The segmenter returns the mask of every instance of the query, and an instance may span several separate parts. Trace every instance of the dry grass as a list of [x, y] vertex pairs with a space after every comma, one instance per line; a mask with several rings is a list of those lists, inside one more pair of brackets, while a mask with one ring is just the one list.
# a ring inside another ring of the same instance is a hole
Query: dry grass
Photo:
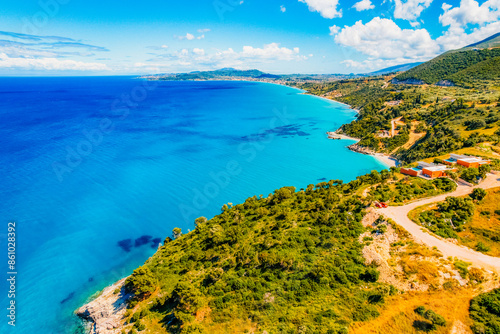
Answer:
[[422, 305], [427, 309], [431, 309], [442, 316], [446, 319], [447, 325], [443, 327], [439, 327], [431, 333], [440, 334], [449, 333], [456, 319], [469, 326], [471, 323], [468, 310], [470, 301], [477, 293], [474, 289], [468, 288], [466, 289], [457, 289], [452, 291], [440, 290], [442, 291], [425, 292], [407, 293], [389, 298], [381, 309], [381, 316], [368, 322], [353, 324], [349, 332], [355, 334], [364, 334], [368, 333], [379, 334], [418, 334], [424, 332], [417, 330], [414, 326], [414, 322], [424, 320], [414, 312], [415, 308]]
[[488, 193], [481, 203], [478, 204], [471, 222], [466, 225], [466, 229], [462, 232], [459, 233], [460, 243], [471, 248], [476, 248], [478, 242], [480, 242], [490, 249], [486, 254], [500, 257], [500, 240], [494, 241], [490, 238], [495, 235], [500, 236], [500, 215], [494, 212], [500, 210], [500, 188], [494, 188], [487, 190]]

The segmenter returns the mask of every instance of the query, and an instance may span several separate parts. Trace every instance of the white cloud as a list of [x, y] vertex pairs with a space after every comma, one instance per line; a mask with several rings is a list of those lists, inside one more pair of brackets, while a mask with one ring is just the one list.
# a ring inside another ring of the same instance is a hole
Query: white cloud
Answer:
[[198, 32], [204, 34], [202, 33], [206, 33], [211, 31], [211, 30], [206, 28], [204, 29], [199, 29], [197, 30]]
[[342, 10], [337, 10], [339, 0], [299, 0], [299, 2], [306, 3], [310, 11], [318, 12], [325, 18], [332, 19], [338, 17], [342, 17]]
[[0, 68], [7, 68], [31, 70], [62, 70], [85, 71], [105, 71], [110, 70], [105, 64], [97, 63], [89, 63], [71, 60], [62, 60], [55, 58], [11, 58], [4, 53], [0, 53]]
[[442, 48], [443, 51], [447, 51], [453, 49], [457, 49], [484, 39], [500, 31], [500, 21], [496, 21], [475, 29], [471, 33], [467, 34], [463, 27], [457, 26], [452, 26], [441, 36], [436, 39], [436, 40]]
[[371, 3], [371, 1], [369, 0], [361, 0], [353, 5], [352, 8], [354, 8], [358, 11], [362, 11], [372, 9], [376, 7]]
[[240, 56], [244, 58], [255, 58], [266, 59], [285, 60], [287, 61], [292, 60], [305, 59], [305, 57], [300, 55], [300, 49], [297, 47], [291, 49], [283, 47], [280, 47], [278, 43], [265, 44], [263, 48], [255, 48], [251, 46], [244, 46]]
[[286, 13], [286, 7], [283, 5], [280, 6], [280, 11], [284, 13], [285, 11]]
[[205, 53], [204, 49], [196, 48], [194, 48], [193, 51], [194, 54], [199, 55], [204, 55]]
[[[173, 36], [180, 40], [187, 40], [191, 41], [196, 39], [200, 40], [205, 38], [205, 35], [203, 34], [199, 35], [201, 36], [196, 36], [190, 33], [186, 33], [186, 35], [182, 36]], [[211, 31], [208, 29], [199, 29], [198, 32], [206, 32]]]
[[439, 45], [431, 38], [429, 33], [424, 29], [401, 29], [393, 20], [376, 17], [364, 25], [361, 20], [357, 22], [352, 26], [346, 26], [339, 32], [335, 36], [335, 42], [341, 45], [352, 47], [358, 51], [373, 58], [394, 59], [401, 58], [417, 60], [426, 59], [435, 55], [440, 49]]
[[433, 0], [408, 0], [404, 1], [400, 0], [395, 0], [395, 5], [394, 18], [405, 19], [403, 20], [413, 21], [417, 19], [423, 11], [430, 6]]
[[[401, 29], [393, 20], [377, 17], [364, 24], [360, 20], [352, 26], [345, 26], [341, 29], [335, 25], [330, 28], [330, 33], [337, 44], [350, 48], [345, 51], [354, 50], [366, 56], [360, 60], [349, 59], [348, 53], [344, 54], [346, 59], [342, 63], [349, 67], [361, 69], [369, 69], [385, 67], [401, 64], [428, 60], [448, 50], [457, 49], [484, 39], [500, 31], [500, 20], [493, 18], [491, 11], [493, 1], [500, 3], [500, 0], [490, 0], [484, 3], [490, 7], [489, 14], [480, 10], [470, 17], [463, 12], [463, 8], [459, 11], [453, 11], [454, 7], [444, 4], [442, 9], [449, 15], [444, 21], [449, 23], [449, 27], [446, 32], [436, 39], [432, 39], [430, 35], [426, 29]], [[477, 22], [481, 14], [483, 18], [483, 24], [473, 28], [468, 34], [465, 27], [467, 23]], [[463, 7], [468, 0], [463, 0], [461, 6]], [[418, 26], [417, 22], [411, 26]]]
[[[462, 0], [459, 6], [455, 7], [446, 3], [442, 4], [443, 13], [439, 18], [440, 23], [445, 27], [448, 26], [449, 28], [443, 35], [436, 39], [444, 51], [460, 48], [486, 38], [500, 31], [500, 0], [491, 0], [485, 1], [481, 6], [476, 0]], [[475, 26], [470, 33], [464, 32], [468, 25]]]
[[333, 36], [337, 34], [340, 30], [340, 27], [339, 27], [335, 25], [330, 27], [329, 28], [331, 37], [332, 36]]
[[231, 48], [224, 50], [214, 50], [211, 52], [201, 49], [195, 48], [191, 51], [187, 49], [182, 49], [176, 52], [166, 55], [159, 55], [158, 57], [151, 59], [146, 63], [135, 63], [136, 68], [160, 68], [163, 70], [171, 70], [175, 69], [181, 71], [191, 69], [195, 69], [199, 70], [206, 69], [213, 69], [225, 67], [252, 68], [257, 68], [266, 63], [271, 63], [283, 61], [302, 61], [308, 59], [308, 56], [301, 55], [299, 47], [291, 48], [282, 47], [277, 43], [270, 43], [261, 47], [245, 46], [238, 52]]
[[369, 59], [362, 61], [347, 60], [340, 62], [345, 65], [346, 67], [355, 69], [360, 70], [364, 70], [368, 71], [378, 69], [409, 63], [407, 59], [401, 58], [399, 59], [384, 60], [382, 59]]
[[462, 27], [468, 24], [478, 24], [480, 25], [500, 20], [500, 0], [489, 0], [480, 5], [474, 0], [462, 0], [459, 7], [453, 7], [445, 2], [442, 6], [444, 13], [439, 18], [440, 23], [444, 26], [458, 27]]

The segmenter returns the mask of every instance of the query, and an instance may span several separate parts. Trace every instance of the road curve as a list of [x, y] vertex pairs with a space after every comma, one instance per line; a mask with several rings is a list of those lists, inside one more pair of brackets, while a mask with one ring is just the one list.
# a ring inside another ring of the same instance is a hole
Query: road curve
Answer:
[[471, 263], [476, 266], [495, 271], [500, 273], [500, 258], [489, 256], [466, 247], [457, 245], [433, 234], [426, 229], [410, 220], [408, 217], [409, 212], [414, 209], [421, 206], [442, 201], [451, 196], [457, 197], [469, 194], [475, 188], [481, 188], [486, 189], [500, 187], [500, 175], [489, 174], [485, 180], [479, 185], [474, 187], [464, 186], [458, 186], [454, 192], [413, 202], [400, 207], [392, 206], [386, 208], [376, 209], [376, 212], [390, 218], [409, 232], [417, 242], [420, 242], [430, 247], [437, 247], [441, 252], [445, 258], [451, 256]]

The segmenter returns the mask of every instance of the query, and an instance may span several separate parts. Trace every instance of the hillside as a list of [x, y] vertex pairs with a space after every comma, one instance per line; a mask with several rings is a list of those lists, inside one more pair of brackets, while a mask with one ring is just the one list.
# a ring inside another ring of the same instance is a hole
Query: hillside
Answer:
[[399, 65], [389, 67], [385, 68], [372, 72], [371, 72], [367, 74], [371, 76], [382, 75], [392, 73], [400, 72], [409, 70], [423, 63], [421, 62], [416, 62], [414, 63], [410, 63]]
[[[237, 205], [223, 205], [221, 214], [210, 220], [198, 217], [195, 230], [183, 235], [178, 227], [152, 257], [129, 277], [104, 290], [101, 297], [78, 310], [79, 316], [96, 322], [91, 333], [222, 333], [309, 333], [330, 334], [365, 333], [364, 329], [385, 324], [392, 330], [380, 331], [386, 334], [419, 333], [423, 329], [432, 329], [435, 334], [449, 333], [458, 321], [472, 325], [468, 315], [469, 301], [484, 288], [479, 284], [494, 279], [492, 275], [463, 262], [444, 258], [439, 252], [416, 243], [407, 232], [393, 222], [375, 214], [369, 206], [373, 199], [381, 196], [397, 203], [454, 190], [453, 182], [445, 180], [428, 181], [416, 178], [408, 180], [394, 169], [368, 173], [347, 184], [337, 180], [311, 185], [297, 192], [294, 187], [283, 187], [266, 198], [254, 196]], [[433, 317], [428, 317], [414, 310], [425, 307]], [[392, 319], [392, 307], [398, 308], [399, 319]], [[454, 300], [454, 307], [450, 309], [449, 300]], [[456, 294], [462, 295], [461, 299], [453, 299]], [[368, 195], [365, 190], [372, 188]]]
[[353, 195], [362, 184], [388, 179], [390, 174], [387, 170], [347, 184], [337, 181], [325, 182], [298, 192], [292, 187], [281, 188], [266, 198], [250, 197], [244, 203], [230, 207], [224, 204], [221, 214], [210, 220], [198, 217], [195, 230], [182, 236], [180, 229], [174, 229], [172, 240], [167, 238], [156, 254], [130, 276], [125, 283], [125, 290], [135, 295], [124, 318], [139, 329], [144, 326], [154, 333], [242, 333], [251, 329], [272, 332], [300, 332], [302, 327], [321, 333], [346, 333], [350, 322], [368, 320], [379, 315], [376, 305], [368, 300], [392, 291], [387, 285], [376, 283], [379, 273], [374, 265], [364, 263], [361, 243], [357, 240], [364, 229], [361, 223], [366, 205]]
[[483, 40], [469, 45], [463, 48], [462, 49], [462, 50], [466, 50], [474, 48], [484, 49], [485, 48], [491, 48], [500, 47], [500, 32], [498, 33], [493, 35]]
[[[500, 47], [495, 49], [469, 50], [453, 52], [448, 52], [433, 59], [427, 62], [396, 76], [395, 79], [399, 81], [412, 80], [420, 80], [425, 83], [430, 84], [435, 84], [445, 80], [453, 81], [454, 75], [460, 76], [460, 71], [467, 71], [470, 67], [474, 66], [476, 70], [480, 70], [486, 74], [488, 73], [488, 67], [490, 64], [488, 60], [500, 57]], [[494, 79], [499, 77], [492, 75], [486, 75], [485, 79]], [[454, 84], [461, 84], [459, 82]]]
[[464, 86], [471, 86], [474, 81], [467, 78], [476, 73], [481, 73], [478, 79], [485, 80], [493, 80], [498, 78], [498, 68], [493, 67], [497, 63], [496, 58], [500, 57], [500, 33], [492, 36], [484, 40], [470, 45], [461, 49], [449, 51], [429, 61], [415, 67], [395, 77], [394, 83], [401, 82], [425, 83], [430, 84], [451, 84], [442, 81], [448, 81], [455, 85]]

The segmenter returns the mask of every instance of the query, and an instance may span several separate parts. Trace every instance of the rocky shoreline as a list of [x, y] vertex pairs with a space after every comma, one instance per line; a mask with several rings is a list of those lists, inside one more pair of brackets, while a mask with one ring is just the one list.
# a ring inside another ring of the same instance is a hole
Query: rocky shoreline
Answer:
[[369, 155], [373, 156], [384, 162], [385, 164], [390, 166], [392, 167], [396, 167], [401, 164], [400, 163], [397, 159], [390, 156], [386, 154], [380, 153], [378, 153], [366, 147], [358, 145], [359, 144], [355, 143], [346, 147], [351, 150], [351, 151], [362, 154]]
[[112, 285], [105, 288], [100, 296], [75, 311], [75, 314], [87, 322], [86, 327], [89, 334], [121, 334], [124, 327], [123, 319], [127, 308], [127, 302], [131, 296], [130, 294], [126, 294], [124, 289], [125, 277]]
[[367, 155], [374, 155], [377, 153], [372, 150], [366, 147], [361, 146], [356, 143], [354, 144], [348, 146], [348, 147], [351, 151]]

